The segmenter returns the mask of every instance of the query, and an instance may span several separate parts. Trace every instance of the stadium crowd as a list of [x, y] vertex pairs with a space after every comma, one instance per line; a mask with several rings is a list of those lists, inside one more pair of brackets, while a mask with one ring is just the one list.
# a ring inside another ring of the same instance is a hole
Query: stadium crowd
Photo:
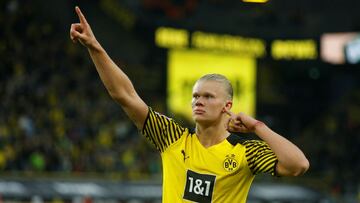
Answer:
[[158, 157], [149, 155], [148, 145], [143, 139], [139, 139], [139, 134], [135, 128], [123, 114], [120, 109], [109, 97], [100, 82], [93, 68], [87, 60], [84, 52], [74, 46], [58, 24], [35, 15], [36, 10], [29, 3], [20, 6], [9, 4], [4, 8], [6, 12], [1, 12], [1, 39], [0, 43], [1, 51], [1, 65], [0, 74], [1, 82], [0, 97], [1, 101], [0, 114], [0, 168], [5, 171], [66, 172], [100, 172], [123, 171], [124, 177], [137, 178], [143, 178], [153, 173], [159, 173]]

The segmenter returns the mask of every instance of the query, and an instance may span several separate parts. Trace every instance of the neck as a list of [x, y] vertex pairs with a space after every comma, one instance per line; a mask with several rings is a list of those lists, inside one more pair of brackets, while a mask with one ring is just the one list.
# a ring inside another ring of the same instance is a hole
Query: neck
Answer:
[[205, 148], [207, 148], [217, 144], [221, 142], [229, 136], [230, 134], [226, 129], [224, 122], [220, 122], [214, 125], [205, 126], [198, 123], [196, 125], [196, 135], [197, 135], [200, 142]]

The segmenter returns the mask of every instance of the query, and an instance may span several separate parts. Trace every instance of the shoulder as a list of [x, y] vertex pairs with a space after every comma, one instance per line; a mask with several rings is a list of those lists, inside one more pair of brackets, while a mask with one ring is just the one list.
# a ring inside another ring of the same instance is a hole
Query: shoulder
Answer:
[[189, 128], [181, 123], [181, 124], [172, 118], [153, 110], [150, 106], [149, 111], [146, 119], [144, 125], [143, 129], [148, 128], [156, 129], [156, 132], [160, 130], [172, 134], [180, 134], [180, 135], [186, 131], [186, 130], [189, 131]]
[[147, 117], [145, 121], [145, 125], [148, 122], [152, 123], [157, 122], [161, 122], [163, 124], [168, 124], [169, 122], [173, 122], [175, 121], [171, 118], [163, 114], [153, 110], [150, 106], [149, 108]]
[[252, 143], [262, 142], [261, 140], [257, 140], [247, 135], [239, 135], [235, 134], [231, 134], [227, 137], [227, 141], [231, 144], [234, 145], [234, 146], [238, 144], [245, 145], [245, 146]]

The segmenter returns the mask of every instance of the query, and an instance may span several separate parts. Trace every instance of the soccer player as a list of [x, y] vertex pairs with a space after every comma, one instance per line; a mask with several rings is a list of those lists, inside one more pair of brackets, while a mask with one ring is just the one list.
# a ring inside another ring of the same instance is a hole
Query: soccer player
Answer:
[[[257, 173], [269, 173], [275, 176], [297, 176], [303, 174], [309, 168], [309, 163], [301, 150], [288, 140], [273, 131], [265, 124], [243, 113], [235, 114], [231, 112], [233, 91], [230, 83], [224, 76], [217, 74], [209, 74], [202, 77], [193, 86], [192, 113], [196, 126], [194, 132], [178, 124], [172, 119], [167, 117], [147, 106], [138, 95], [128, 77], [110, 58], [95, 37], [86, 19], [78, 7], [74, 8], [81, 22], [71, 24], [70, 37], [74, 42], [79, 42], [86, 47], [107, 90], [112, 98], [119, 103], [131, 120], [154, 145], [161, 154], [163, 169], [163, 202], [168, 203], [187, 202], [216, 203], [238, 202], [245, 203], [251, 183]], [[250, 133], [255, 133], [261, 140], [245, 140], [232, 133]]]

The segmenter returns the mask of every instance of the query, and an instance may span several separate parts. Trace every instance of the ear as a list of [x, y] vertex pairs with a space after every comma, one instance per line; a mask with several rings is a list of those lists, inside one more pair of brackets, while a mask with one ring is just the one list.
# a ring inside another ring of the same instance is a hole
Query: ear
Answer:
[[226, 110], [229, 111], [232, 107], [232, 100], [231, 102], [230, 100], [226, 102], [224, 107], [223, 108], [222, 112], [225, 112]]

